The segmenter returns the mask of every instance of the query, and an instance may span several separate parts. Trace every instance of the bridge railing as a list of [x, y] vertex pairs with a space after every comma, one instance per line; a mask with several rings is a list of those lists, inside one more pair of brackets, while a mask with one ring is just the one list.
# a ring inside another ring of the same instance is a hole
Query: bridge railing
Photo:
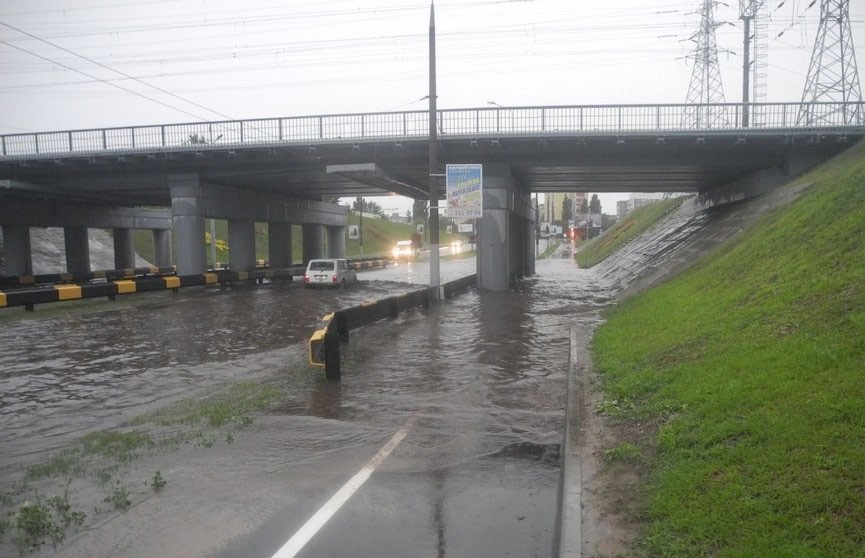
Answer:
[[[844, 103], [739, 103], [692, 105], [674, 104], [644, 105], [601, 105], [522, 107], [491, 107], [438, 110], [438, 131], [443, 138], [457, 136], [583, 135], [621, 133], [683, 133], [699, 131], [742, 131], [792, 129], [804, 130], [839, 129], [865, 126], [865, 102]], [[54, 156], [161, 150], [197, 150], [267, 144], [312, 144], [326, 142], [397, 139], [420, 139], [428, 136], [428, 111], [409, 111], [385, 113], [344, 114], [141, 126], [0, 135], [0, 157]], [[749, 126], [743, 127], [743, 111], [747, 111]]]

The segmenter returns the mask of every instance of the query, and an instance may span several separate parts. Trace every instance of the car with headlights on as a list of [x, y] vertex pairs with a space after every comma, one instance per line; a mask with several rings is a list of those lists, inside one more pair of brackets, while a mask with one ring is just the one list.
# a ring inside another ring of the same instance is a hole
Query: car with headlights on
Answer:
[[418, 251], [416, 244], [410, 240], [403, 240], [397, 242], [392, 251], [392, 257], [394, 261], [407, 261], [417, 259]]

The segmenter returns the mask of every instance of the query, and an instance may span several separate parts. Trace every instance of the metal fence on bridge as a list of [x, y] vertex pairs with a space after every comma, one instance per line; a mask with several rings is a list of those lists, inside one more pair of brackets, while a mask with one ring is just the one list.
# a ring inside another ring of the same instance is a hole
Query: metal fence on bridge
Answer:
[[[443, 139], [455, 136], [537, 136], [611, 134], [664, 134], [702, 131], [817, 130], [861, 129], [865, 123], [865, 103], [739, 103], [692, 105], [680, 104], [555, 106], [533, 107], [493, 107], [438, 110], [439, 133]], [[0, 157], [17, 158], [181, 149], [196, 150], [258, 145], [330, 143], [344, 141], [360, 141], [422, 139], [428, 135], [428, 111], [409, 111], [380, 113], [346, 114], [107, 128], [4, 135], [0, 137]], [[746, 107], [752, 124], [747, 128], [742, 127], [742, 112]]]

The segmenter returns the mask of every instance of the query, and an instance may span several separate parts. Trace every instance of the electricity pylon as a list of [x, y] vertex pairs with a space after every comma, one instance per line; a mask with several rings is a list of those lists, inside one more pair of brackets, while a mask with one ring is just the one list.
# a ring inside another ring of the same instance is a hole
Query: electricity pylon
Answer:
[[726, 107], [714, 105], [725, 102], [718, 61], [718, 52], [715, 31], [720, 24], [714, 21], [714, 10], [717, 0], [702, 0], [700, 29], [691, 38], [695, 43], [694, 64], [686, 101], [688, 105], [683, 113], [682, 126], [686, 128], [717, 128], [730, 127]]
[[[797, 123], [811, 126], [834, 125], [862, 125], [865, 121], [865, 116], [859, 105], [848, 105], [862, 100], [849, 17], [849, 0], [821, 0], [820, 24], [810, 62]], [[829, 105], [816, 105], [812, 103], [833, 103]]]
[[[765, 92], [765, 71], [766, 61], [765, 42], [767, 38], [765, 23], [758, 19], [765, 4], [766, 0], [740, 0], [740, 18], [743, 22], [743, 30], [744, 36], [743, 43], [742, 118], [742, 127], [748, 127], [751, 123], [751, 111], [750, 102], [760, 102]], [[752, 84], [751, 78], [752, 66], [754, 71], [753, 90], [753, 98], [750, 97]], [[756, 24], [752, 35], [752, 22]], [[754, 57], [752, 62], [752, 39]]]

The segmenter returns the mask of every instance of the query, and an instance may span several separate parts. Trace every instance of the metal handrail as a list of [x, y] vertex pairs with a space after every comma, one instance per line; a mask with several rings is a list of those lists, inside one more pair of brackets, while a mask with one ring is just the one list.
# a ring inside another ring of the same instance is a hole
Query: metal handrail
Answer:
[[[442, 138], [463, 136], [478, 137], [486, 136], [571, 135], [696, 132], [703, 131], [725, 131], [853, 129], [865, 127], [865, 102], [833, 103], [793, 103], [657, 104], [490, 107], [438, 110], [439, 133]], [[204, 150], [268, 144], [309, 144], [364, 140], [425, 139], [428, 135], [428, 111], [408, 111], [326, 115], [103, 128], [0, 135], [0, 159], [39, 156], [53, 156], [164, 150]], [[751, 125], [742, 127], [742, 110], [747, 106]]]

